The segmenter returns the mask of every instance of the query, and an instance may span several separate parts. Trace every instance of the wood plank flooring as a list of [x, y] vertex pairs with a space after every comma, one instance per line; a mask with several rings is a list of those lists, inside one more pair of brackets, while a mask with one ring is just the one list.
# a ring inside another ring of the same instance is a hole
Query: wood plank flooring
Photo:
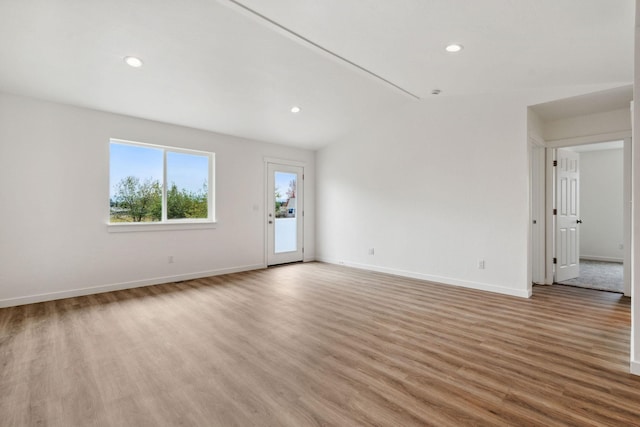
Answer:
[[561, 286], [534, 288], [534, 297], [528, 300], [318, 263], [309, 263], [16, 307], [0, 309], [0, 425], [5, 426], [411, 426], [557, 426], [640, 426], [640, 378], [629, 374], [630, 300], [618, 294]]

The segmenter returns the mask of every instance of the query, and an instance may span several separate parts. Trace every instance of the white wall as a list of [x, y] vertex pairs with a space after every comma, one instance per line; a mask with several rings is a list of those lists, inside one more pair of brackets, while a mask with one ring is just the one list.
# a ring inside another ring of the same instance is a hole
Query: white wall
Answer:
[[580, 152], [580, 217], [583, 221], [580, 227], [580, 257], [597, 260], [623, 262], [624, 250], [619, 246], [624, 243], [623, 230], [623, 149], [604, 150]]
[[528, 125], [527, 132], [529, 138], [533, 140], [537, 143], [544, 143], [544, 123], [533, 109], [527, 107], [527, 121]]
[[[307, 151], [129, 117], [51, 103], [0, 93], [0, 274], [0, 306], [11, 305], [74, 295], [262, 267], [265, 263], [265, 179], [264, 156], [306, 162], [305, 257], [314, 259], [314, 189], [315, 152]], [[216, 205], [218, 225], [215, 229], [120, 233], [107, 232], [109, 187], [109, 141], [110, 137], [143, 142], [216, 152]], [[174, 256], [174, 264], [168, 264], [168, 255]]]
[[[321, 260], [520, 296], [530, 296], [531, 286], [528, 277], [529, 189], [529, 167], [527, 137], [527, 101], [517, 97], [451, 97], [429, 98], [392, 112], [385, 119], [369, 122], [369, 127], [319, 151], [317, 155], [317, 257]], [[478, 262], [485, 259], [485, 269], [478, 269]], [[368, 255], [369, 248], [375, 248], [374, 255]]]

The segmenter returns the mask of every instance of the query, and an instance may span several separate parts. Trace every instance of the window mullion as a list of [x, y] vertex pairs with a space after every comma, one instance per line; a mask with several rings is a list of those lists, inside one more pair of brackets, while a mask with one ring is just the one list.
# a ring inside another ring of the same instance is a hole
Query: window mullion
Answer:
[[168, 195], [167, 188], [167, 150], [163, 150], [163, 174], [162, 197], [162, 222], [166, 222], [168, 218], [167, 205], [168, 207], [167, 198], [167, 193]]
[[207, 215], [209, 220], [214, 220], [215, 206], [215, 171], [214, 167], [215, 163], [215, 154], [208, 154], [208, 192], [207, 197], [208, 211]]

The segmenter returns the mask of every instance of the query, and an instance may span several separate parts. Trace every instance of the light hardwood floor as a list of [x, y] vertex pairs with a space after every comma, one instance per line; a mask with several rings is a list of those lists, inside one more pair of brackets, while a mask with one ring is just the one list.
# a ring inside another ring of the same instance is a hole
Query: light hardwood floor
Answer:
[[534, 288], [534, 297], [528, 300], [317, 263], [309, 263], [4, 309], [0, 309], [0, 426], [321, 426], [419, 426], [640, 425], [640, 377], [629, 375], [630, 300], [618, 294], [560, 286]]

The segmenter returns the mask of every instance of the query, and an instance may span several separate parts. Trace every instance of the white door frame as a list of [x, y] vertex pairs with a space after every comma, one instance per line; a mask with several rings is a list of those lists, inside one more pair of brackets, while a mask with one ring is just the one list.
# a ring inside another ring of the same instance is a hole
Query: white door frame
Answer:
[[545, 267], [546, 254], [545, 241], [546, 217], [545, 212], [546, 201], [545, 199], [546, 193], [545, 184], [546, 180], [545, 173], [546, 155], [544, 142], [530, 136], [529, 140], [530, 172], [531, 191], [530, 198], [530, 211], [531, 219], [530, 223], [531, 255], [531, 282], [535, 284], [546, 284]]
[[615, 133], [547, 141], [546, 183], [542, 183], [546, 189], [546, 226], [545, 241], [546, 253], [545, 284], [551, 285], [553, 281], [553, 261], [554, 233], [552, 208], [554, 201], [554, 194], [553, 169], [551, 165], [554, 158], [554, 149], [559, 148], [620, 140], [624, 140], [624, 154], [623, 189], [625, 204], [623, 216], [624, 250], [623, 260], [624, 264], [624, 296], [631, 296], [631, 265], [632, 261], [631, 254], [632, 249], [631, 236], [632, 228], [631, 224], [632, 190], [631, 186], [633, 169], [632, 162], [632, 144], [630, 131], [615, 132]]
[[624, 240], [623, 267], [624, 289], [624, 295], [630, 297], [632, 293], [632, 265], [633, 261], [632, 257], [633, 249], [632, 251], [633, 244], [632, 233], [633, 227], [632, 220], [633, 204], [632, 206], [633, 192], [632, 184], [633, 176], [633, 162], [632, 139], [630, 135], [623, 139], [624, 143], [623, 154], [623, 199], [624, 203], [623, 210], [623, 236]]
[[[268, 213], [270, 208], [269, 203], [269, 164], [278, 164], [288, 166], [300, 167], [303, 171], [303, 177], [307, 164], [308, 163], [294, 160], [269, 157], [264, 157], [264, 210], [263, 220], [264, 234], [264, 247], [263, 262], [264, 266], [268, 266], [269, 244], [270, 239], [269, 238]], [[302, 225], [302, 240], [303, 260], [304, 262], [304, 249], [306, 236], [304, 232], [305, 228], [304, 219], [304, 199], [302, 199], [301, 214], [299, 217]], [[304, 178], [298, 185], [304, 186]]]

